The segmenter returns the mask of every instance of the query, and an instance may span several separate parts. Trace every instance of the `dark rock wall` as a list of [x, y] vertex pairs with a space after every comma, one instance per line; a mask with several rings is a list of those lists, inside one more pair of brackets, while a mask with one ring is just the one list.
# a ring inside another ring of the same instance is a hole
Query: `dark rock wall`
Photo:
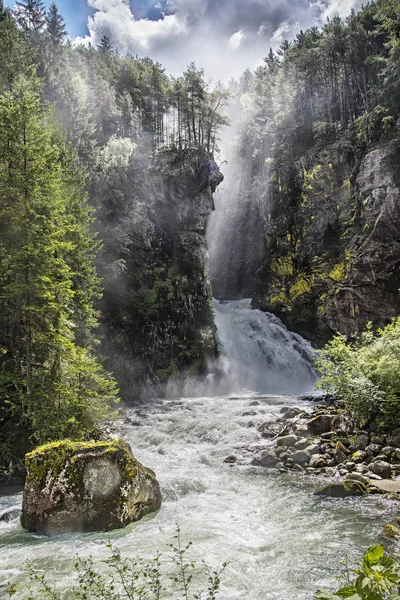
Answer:
[[284, 173], [277, 166], [269, 181], [269, 213], [266, 225], [267, 248], [265, 260], [258, 274], [257, 291], [254, 301], [255, 306], [275, 313], [291, 328], [319, 344], [326, 342], [332, 334], [338, 332], [349, 334], [360, 330], [370, 321], [379, 326], [385, 325], [394, 316], [400, 314], [400, 301], [398, 292], [400, 285], [400, 145], [397, 139], [360, 154], [356, 153], [350, 142], [346, 139], [309, 154]]
[[208, 256], [205, 238], [205, 226], [207, 217], [214, 208], [213, 193], [223, 178], [217, 166], [203, 149], [159, 152], [156, 158], [144, 167], [136, 179], [134, 217], [117, 225], [124, 230], [124, 241], [118, 252], [102, 269], [106, 273], [103, 306], [103, 352], [110, 357], [108, 364], [119, 382], [123, 399], [129, 403], [148, 394], [163, 393], [165, 385], [170, 379], [200, 373], [205, 369], [207, 358], [215, 354], [216, 348], [211, 286], [208, 273]]

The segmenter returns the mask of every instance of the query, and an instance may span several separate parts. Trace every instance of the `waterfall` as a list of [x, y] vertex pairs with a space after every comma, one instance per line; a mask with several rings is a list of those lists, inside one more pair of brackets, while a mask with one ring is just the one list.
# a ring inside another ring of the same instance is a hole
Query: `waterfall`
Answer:
[[312, 391], [316, 379], [316, 374], [312, 367], [314, 356], [311, 344], [297, 334], [290, 332], [276, 316], [251, 308], [251, 300], [246, 299], [237, 301], [214, 301], [217, 332], [221, 355], [219, 362], [220, 385], [225, 393], [239, 392], [243, 388], [258, 392], [297, 394]]

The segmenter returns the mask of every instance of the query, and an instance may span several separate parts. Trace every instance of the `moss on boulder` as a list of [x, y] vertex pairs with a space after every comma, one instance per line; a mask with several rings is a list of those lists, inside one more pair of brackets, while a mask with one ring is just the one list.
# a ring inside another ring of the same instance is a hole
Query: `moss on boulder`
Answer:
[[103, 442], [73, 442], [68, 440], [43, 445], [25, 456], [27, 475], [23, 497], [22, 526], [28, 530], [50, 535], [66, 531], [106, 531], [123, 527], [147, 514], [158, 510], [161, 504], [161, 493], [154, 472], [140, 464], [134, 457], [128, 444], [115, 440]]

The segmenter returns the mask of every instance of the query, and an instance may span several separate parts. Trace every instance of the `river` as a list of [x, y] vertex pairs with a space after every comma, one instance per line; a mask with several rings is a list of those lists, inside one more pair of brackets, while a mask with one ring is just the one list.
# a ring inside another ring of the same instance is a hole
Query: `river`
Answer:
[[[16, 520], [10, 523], [0, 523], [0, 581], [17, 580], [21, 582], [21, 599], [26, 588], [25, 561], [29, 559], [35, 568], [47, 573], [50, 578], [66, 589], [71, 585], [75, 554], [100, 561], [108, 555], [106, 540], [110, 539], [125, 556], [154, 557], [157, 551], [167, 555], [178, 522], [184, 542], [194, 541], [189, 553], [197, 562], [203, 560], [214, 566], [229, 560], [229, 565], [222, 576], [221, 600], [244, 598], [248, 600], [311, 600], [318, 586], [331, 585], [347, 551], [353, 559], [370, 545], [380, 540], [382, 526], [394, 516], [395, 505], [378, 496], [340, 500], [314, 497], [311, 493], [321, 480], [299, 474], [282, 474], [251, 466], [251, 457], [268, 443], [258, 434], [258, 426], [278, 414], [282, 406], [301, 405], [310, 408], [310, 404], [298, 400], [294, 394], [286, 395], [296, 380], [302, 389], [312, 386], [313, 375], [310, 371], [307, 355], [309, 347], [301, 338], [285, 337], [283, 324], [266, 316], [281, 335], [275, 337], [275, 358], [270, 354], [267, 372], [273, 372], [275, 361], [282, 366], [279, 377], [261, 377], [256, 369], [256, 388], [268, 388], [268, 380], [274, 391], [244, 390], [214, 396], [156, 400], [145, 405], [127, 409], [118, 432], [130, 443], [137, 458], [156, 472], [162, 488], [163, 504], [158, 513], [122, 530], [107, 533], [66, 535], [48, 538], [25, 532]], [[231, 331], [242, 344], [241, 331], [255, 331], [252, 348], [248, 345], [243, 374], [247, 374], [246, 384], [253, 382], [248, 354], [265, 355], [264, 328], [267, 324], [246, 304], [233, 303], [217, 308], [217, 319], [228, 362], [233, 361], [225, 370], [228, 378], [239, 371], [238, 360], [228, 348]], [[0, 511], [21, 504], [21, 493], [9, 493], [0, 497]], [[243, 310], [241, 322], [247, 324], [231, 328], [239, 310]], [[223, 461], [230, 455], [236, 455], [237, 461], [233, 466]], [[282, 355], [297, 352], [297, 363], [294, 354], [282, 361]], [[239, 381], [235, 378], [230, 385], [237, 386]], [[285, 394], [276, 392], [280, 384]]]

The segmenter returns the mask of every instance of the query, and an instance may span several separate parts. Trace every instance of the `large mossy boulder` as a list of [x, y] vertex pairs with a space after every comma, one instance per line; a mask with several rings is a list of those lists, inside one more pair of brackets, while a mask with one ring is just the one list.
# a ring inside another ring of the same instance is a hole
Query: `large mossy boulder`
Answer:
[[25, 529], [49, 535], [67, 531], [106, 531], [123, 527], [147, 514], [158, 510], [161, 504], [160, 488], [153, 471], [145, 467], [135, 459], [128, 444], [114, 440], [103, 442], [85, 442], [79, 443], [66, 440], [41, 446], [25, 456], [27, 475], [23, 496], [22, 525]]

